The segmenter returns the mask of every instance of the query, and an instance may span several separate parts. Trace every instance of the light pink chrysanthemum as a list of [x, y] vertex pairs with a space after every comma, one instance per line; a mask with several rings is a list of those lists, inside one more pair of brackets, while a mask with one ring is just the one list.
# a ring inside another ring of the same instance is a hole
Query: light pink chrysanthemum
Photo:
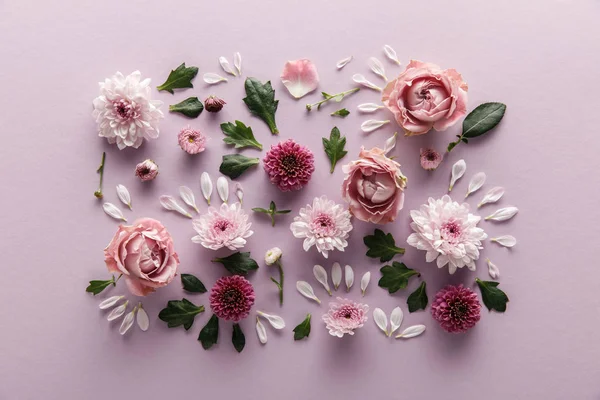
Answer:
[[246, 243], [246, 238], [250, 237], [253, 233], [250, 229], [252, 223], [248, 223], [248, 216], [237, 202], [231, 205], [223, 203], [218, 210], [213, 207], [209, 208], [208, 212], [192, 222], [194, 228], [198, 234], [192, 238], [193, 243], [198, 243], [209, 249], [216, 250], [225, 247], [231, 250], [241, 249]]
[[265, 156], [263, 161], [265, 170], [268, 174], [271, 182], [284, 192], [303, 189], [301, 188], [308, 183], [314, 170], [314, 157], [312, 152], [307, 148], [298, 144], [291, 139], [272, 146]]
[[431, 148], [424, 148], [426, 149], [421, 148], [420, 153], [420, 163], [423, 169], [430, 171], [435, 170], [440, 164], [442, 162], [443, 156], [435, 150]]
[[296, 238], [304, 238], [303, 247], [306, 252], [314, 245], [321, 254], [328, 259], [328, 252], [336, 249], [342, 252], [348, 244], [347, 239], [352, 228], [350, 212], [344, 209], [342, 205], [338, 204], [331, 200], [328, 200], [326, 196], [314, 198], [312, 205], [308, 205], [299, 211], [299, 216], [295, 217], [293, 222], [290, 226], [291, 231]]
[[466, 266], [471, 270], [476, 270], [475, 262], [479, 257], [479, 249], [483, 249], [482, 242], [487, 236], [483, 229], [476, 227], [482, 217], [469, 214], [469, 207], [467, 203], [460, 204], [452, 200], [447, 194], [440, 199], [429, 198], [428, 203], [421, 206], [419, 210], [412, 210], [410, 214], [413, 221], [410, 227], [415, 231], [407, 239], [408, 244], [418, 249], [427, 251], [426, 256], [426, 261], [431, 262], [437, 259], [438, 269], [448, 265], [450, 274], [455, 273], [457, 269]]
[[100, 83], [100, 96], [94, 99], [93, 104], [94, 109], [92, 114], [98, 125], [99, 136], [107, 138], [110, 144], [116, 143], [119, 149], [130, 147], [138, 148], [142, 143], [144, 138], [149, 139], [156, 139], [159, 135], [158, 121], [165, 116], [159, 108], [163, 103], [157, 100], [151, 100], [150, 78], [142, 80], [140, 71], [136, 71], [126, 77], [120, 72]]
[[205, 149], [207, 138], [199, 130], [195, 130], [188, 126], [183, 128], [178, 135], [178, 142], [182, 150], [183, 150], [189, 154], [197, 154], [203, 152]]
[[136, 165], [135, 175], [143, 181], [148, 181], [153, 180], [157, 176], [159, 171], [158, 166], [154, 161], [150, 159], [146, 159], [146, 160]]
[[255, 301], [255, 294], [252, 284], [242, 276], [236, 275], [219, 278], [211, 289], [209, 301], [212, 312], [219, 318], [232, 321], [237, 322], [247, 317]]
[[437, 293], [432, 304], [431, 312], [433, 317], [445, 331], [452, 333], [462, 333], [473, 327], [480, 319], [480, 313], [481, 305], [476, 294], [472, 290], [461, 285], [457, 286], [448, 285]]
[[330, 335], [338, 337], [341, 337], [345, 334], [354, 335], [354, 330], [363, 326], [367, 319], [367, 313], [369, 309], [368, 305], [357, 303], [347, 299], [343, 299], [338, 297], [336, 302], [332, 302], [329, 304], [330, 308], [328, 312], [322, 316]]

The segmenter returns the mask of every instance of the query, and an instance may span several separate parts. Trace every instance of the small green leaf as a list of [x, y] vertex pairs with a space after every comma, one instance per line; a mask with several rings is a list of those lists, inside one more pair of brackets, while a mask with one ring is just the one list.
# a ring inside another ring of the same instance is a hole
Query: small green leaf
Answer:
[[193, 84], [190, 82], [194, 79], [198, 72], [198, 67], [186, 67], [184, 62], [176, 69], [171, 71], [166, 81], [161, 85], [156, 88], [160, 91], [165, 90], [174, 95], [173, 89], [188, 88], [193, 88]]
[[294, 335], [294, 340], [300, 340], [304, 338], [309, 336], [311, 329], [311, 314], [307, 314], [306, 318], [298, 325], [293, 329]]
[[481, 291], [482, 297], [483, 302], [489, 311], [494, 310], [501, 312], [505, 312], [509, 298], [503, 291], [498, 288], [499, 282], [489, 281], [482, 281], [476, 277], [476, 281]]
[[326, 99], [331, 99], [333, 96], [325, 92], [321, 92], [322, 96]]
[[411, 276], [421, 275], [416, 271], [407, 267], [404, 263], [393, 262], [391, 266], [387, 265], [380, 269], [382, 276], [377, 284], [381, 287], [387, 289], [391, 295], [400, 289], [402, 289], [406, 287]]
[[379, 229], [375, 229], [374, 234], [372, 235], [365, 236], [363, 240], [364, 244], [369, 248], [366, 254], [368, 257], [375, 258], [379, 258], [381, 262], [389, 262], [397, 254], [403, 255], [406, 249], [402, 248], [396, 247], [394, 238], [390, 232], [386, 234]]
[[278, 210], [277, 212], [276, 210], [274, 214], [279, 215], [284, 214], [288, 214], [293, 210]]
[[218, 342], [219, 324], [219, 320], [217, 316], [213, 314], [207, 323], [200, 332], [198, 339], [201, 343], [204, 349], [207, 350], [211, 347]]
[[204, 108], [203, 104], [199, 101], [197, 97], [190, 97], [177, 104], [169, 106], [169, 112], [177, 112], [191, 118], [195, 118], [200, 115]]
[[419, 287], [412, 293], [411, 293], [407, 299], [408, 308], [410, 313], [414, 312], [420, 309], [425, 309], [428, 303], [428, 298], [426, 292], [426, 283], [423, 281]]
[[484, 134], [495, 127], [502, 119], [506, 110], [506, 104], [495, 102], [490, 102], [481, 104], [468, 114], [463, 123], [463, 128], [462, 137], [471, 138], [479, 136]]
[[182, 273], [181, 276], [181, 281], [183, 285], [183, 289], [189, 292], [198, 293], [203, 293], [207, 292], [207, 290], [203, 283], [194, 275]]
[[271, 212], [272, 211], [262, 208], [252, 208], [252, 211], [262, 213], [270, 214]]
[[275, 100], [275, 92], [273, 89], [270, 80], [263, 84], [255, 78], [250, 77], [245, 80], [245, 88], [246, 96], [243, 100], [252, 114], [262, 119], [268, 126], [272, 134], [278, 134], [279, 132], [275, 120], [275, 115], [278, 105], [278, 100]]
[[448, 145], [447, 152], [451, 152], [456, 145], [459, 144], [460, 140], [456, 142], [453, 142]]
[[238, 353], [242, 352], [245, 346], [245, 336], [241, 328], [238, 323], [233, 324], [233, 329], [232, 342], [234, 346], [234, 347]]
[[244, 156], [240, 154], [232, 154], [228, 155], [224, 155], [222, 158], [222, 162], [220, 166], [219, 171], [223, 174], [233, 179], [237, 178], [249, 168], [252, 166], [259, 164], [259, 158], [251, 158]]
[[100, 293], [112, 284], [115, 287], [116, 283], [114, 276], [109, 280], [94, 280], [90, 281], [88, 287], [86, 288], [86, 292], [92, 293], [94, 296]]
[[217, 263], [221, 263], [230, 273], [237, 275], [246, 275], [250, 271], [258, 269], [259, 267], [256, 261], [250, 257], [251, 252], [240, 253], [242, 252], [237, 252], [225, 258], [216, 258], [210, 261]]
[[174, 300], [168, 301], [167, 307], [160, 311], [158, 318], [167, 323], [169, 328], [176, 327], [182, 325], [187, 330], [189, 330], [193, 323], [196, 315], [205, 311], [204, 306], [197, 306], [184, 298], [181, 300]]
[[222, 140], [228, 144], [233, 144], [237, 148], [254, 147], [262, 151], [262, 145], [254, 137], [251, 127], [245, 125], [242, 121], [236, 120], [235, 123], [224, 123], [220, 125], [222, 132], [227, 136]]
[[272, 201], [271, 200], [270, 205], [268, 210], [263, 208], [252, 208], [252, 211], [262, 213], [264, 213], [270, 216], [273, 228], [275, 225], [275, 215], [287, 214], [291, 212], [291, 210], [277, 210], [276, 204]]
[[326, 153], [331, 163], [331, 167], [330, 172], [333, 173], [336, 165], [339, 160], [347, 154], [347, 152], [344, 148], [346, 143], [346, 137], [341, 137], [339, 129], [335, 126], [331, 131], [329, 140], [325, 138], [322, 138], [323, 145]]
[[343, 118], [349, 115], [351, 113], [346, 108], [342, 108], [330, 114], [332, 116], [339, 116]]

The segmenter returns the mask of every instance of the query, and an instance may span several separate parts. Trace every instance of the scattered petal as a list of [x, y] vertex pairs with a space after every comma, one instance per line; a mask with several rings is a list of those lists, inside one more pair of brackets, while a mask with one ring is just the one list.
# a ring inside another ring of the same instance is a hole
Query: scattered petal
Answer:
[[164, 208], [171, 211], [175, 211], [189, 218], [192, 218], [192, 215], [183, 208], [172, 196], [167, 195], [163, 195], [159, 197], [160, 204], [162, 205], [163, 209]]
[[368, 270], [363, 276], [361, 280], [361, 288], [362, 296], [364, 296], [367, 288], [369, 284], [371, 276], [371, 274]]
[[99, 308], [102, 309], [107, 309], [112, 307], [119, 301], [125, 297], [121, 295], [122, 296], [113, 296], [106, 299], [99, 304]]
[[237, 53], [234, 53], [234, 64], [237, 70], [239, 75], [241, 75], [242, 71], [242, 58], [240, 53], [239, 52], [235, 52]]
[[235, 193], [241, 205], [243, 204], [243, 190], [241, 184], [238, 182], [236, 182], [235, 187]]
[[466, 165], [465, 160], [461, 159], [454, 164], [452, 168], [452, 175], [449, 188], [448, 191], [451, 192], [456, 182], [463, 176], [466, 171]]
[[124, 313], [126, 309], [129, 302], [130, 301], [126, 301], [126, 302], [114, 309], [108, 314], [107, 319], [108, 321], [112, 321], [122, 316]]
[[103, 209], [105, 213], [115, 219], [121, 220], [127, 222], [127, 220], [123, 215], [122, 211], [112, 203], [104, 203], [103, 205]]
[[376, 307], [373, 311], [373, 318], [377, 326], [384, 332], [386, 336], [390, 336], [389, 335], [387, 328], [387, 317], [385, 313], [382, 309]]
[[231, 66], [229, 62], [226, 57], [221, 56], [220, 58], [219, 56], [219, 62], [223, 70], [227, 73], [234, 76], [237, 76], [236, 72], [234, 70]]
[[280, 330], [284, 328], [285, 327], [285, 323], [282, 317], [275, 315], [268, 314], [261, 311], [257, 311], [257, 314], [262, 317], [266, 319], [271, 325], [274, 329]]
[[498, 201], [504, 194], [506, 190], [502, 187], [494, 187], [487, 192], [481, 201], [477, 206], [478, 208], [486, 204], [490, 203], [494, 203]]
[[203, 172], [201, 176], [201, 190], [204, 197], [208, 204], [209, 206], [210, 204], [210, 199], [212, 194], [213, 186], [210, 176], [207, 172]]
[[136, 321], [137, 319], [137, 324], [142, 331], [147, 331], [149, 327], [149, 319], [147, 314], [142, 305], [142, 303], [139, 303], [138, 307], [137, 316]]
[[116, 186], [117, 194], [122, 203], [128, 206], [130, 210], [132, 210], [131, 199], [130, 194], [127, 188], [123, 185], [120, 184]]
[[332, 295], [330, 288], [328, 284], [328, 278], [326, 270], [320, 265], [315, 265], [313, 268], [313, 273], [318, 282], [322, 285], [330, 296]]
[[385, 74], [385, 69], [383, 65], [378, 59], [374, 57], [370, 57], [368, 61], [368, 66], [370, 67], [371, 71], [382, 78], [387, 82], [388, 80]]
[[390, 329], [389, 336], [391, 336], [400, 326], [403, 320], [403, 312], [401, 308], [399, 307], [395, 307], [397, 308], [394, 308], [390, 316]]
[[119, 334], [123, 335], [132, 327], [137, 309], [137, 307], [135, 307], [132, 311], [127, 314], [123, 320], [121, 325], [119, 329]]
[[361, 130], [366, 133], [370, 133], [379, 128], [390, 122], [390, 120], [384, 120], [386, 121], [378, 120], [367, 120], [361, 124]]
[[267, 343], [267, 333], [265, 327], [260, 320], [258, 316], [257, 315], [256, 322], [256, 330], [260, 343], [265, 344]]
[[203, 77], [204, 82], [208, 84], [216, 84], [222, 82], [227, 82], [227, 78], [221, 76], [215, 73], [205, 73]]
[[345, 280], [347, 291], [349, 292], [354, 282], [354, 273], [352, 268], [350, 265], [346, 265], [345, 268]]
[[388, 153], [395, 148], [397, 140], [397, 132], [396, 132], [388, 139], [387, 139], [384, 145], [384, 154], [386, 154]]
[[494, 238], [491, 238], [490, 240], [499, 244], [505, 247], [512, 247], [516, 245], [517, 241], [515, 237], [510, 235], [505, 235]]
[[382, 88], [369, 81], [361, 74], [354, 74], [352, 78], [354, 82], [355, 82], [368, 88], [376, 90], [381, 92]]
[[217, 191], [219, 195], [219, 196], [224, 203], [227, 203], [229, 195], [229, 184], [226, 178], [222, 176], [217, 179]]
[[358, 111], [365, 113], [372, 113], [384, 107], [383, 105], [379, 105], [375, 103], [364, 103], [357, 106]]
[[383, 49], [385, 54], [387, 57], [389, 59], [394, 62], [398, 65], [401, 65], [401, 63], [398, 58], [396, 52], [392, 47], [388, 45], [384, 45]]
[[425, 325], [415, 325], [407, 328], [400, 334], [395, 337], [398, 338], [404, 338], [406, 339], [415, 337], [420, 335], [424, 332], [426, 328]]
[[488, 267], [488, 272], [491, 278], [494, 279], [498, 279], [500, 275], [500, 272], [497, 266], [488, 259], [490, 258], [486, 259], [486, 260]]
[[353, 60], [353, 56], [349, 56], [349, 57], [343, 59], [337, 62], [336, 66], [338, 70], [341, 69]]
[[315, 301], [319, 304], [321, 304], [321, 302], [316, 296], [314, 293], [312, 286], [307, 282], [303, 281], [297, 281], [296, 286], [297, 290], [304, 296], [309, 299], [311, 299]]
[[311, 61], [307, 59], [299, 59], [301, 60], [289, 61], [285, 64], [281, 77], [281, 80], [283, 84], [294, 98], [300, 98], [313, 91], [318, 87], [319, 77], [315, 64]]
[[331, 275], [332, 273], [332, 282], [334, 286], [335, 290], [337, 290], [341, 283], [342, 279], [342, 270], [341, 266], [338, 262], [334, 262], [332, 268]]
[[185, 186], [180, 186], [179, 188], [179, 192], [180, 196], [185, 203], [192, 208], [198, 213], [199, 213], [199, 211], [195, 203], [195, 197], [192, 190], [189, 187]]
[[486, 174], [483, 172], [479, 172], [473, 176], [469, 184], [467, 194], [466, 192], [465, 198], [466, 198], [471, 194], [475, 192], [481, 188], [485, 182], [486, 178]]
[[512, 218], [513, 217], [518, 213], [518, 208], [516, 207], [505, 207], [507, 208], [502, 208], [496, 211], [492, 214], [486, 217], [485, 216], [485, 220], [500, 221], [505, 221]]

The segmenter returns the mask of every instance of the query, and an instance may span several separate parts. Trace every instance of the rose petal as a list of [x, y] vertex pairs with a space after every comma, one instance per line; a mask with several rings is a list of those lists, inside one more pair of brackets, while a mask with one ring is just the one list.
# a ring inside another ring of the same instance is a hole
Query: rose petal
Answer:
[[292, 96], [296, 98], [300, 98], [313, 91], [318, 87], [319, 77], [316, 67], [313, 62], [307, 59], [299, 59], [301, 60], [289, 61], [285, 64], [281, 77], [282, 82]]

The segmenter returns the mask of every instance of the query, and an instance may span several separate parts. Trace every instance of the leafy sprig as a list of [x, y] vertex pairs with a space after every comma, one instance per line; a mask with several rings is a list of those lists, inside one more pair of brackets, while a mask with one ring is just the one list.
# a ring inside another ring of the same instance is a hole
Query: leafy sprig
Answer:
[[88, 286], [85, 291], [91, 293], [95, 296], [103, 291], [112, 284], [114, 286], [116, 286], [116, 284], [120, 278], [121, 278], [122, 274], [115, 280], [114, 274], [110, 280], [94, 280], [90, 281]]
[[329, 114], [332, 116], [338, 116], [344, 118], [350, 114], [350, 110], [349, 112], [346, 108], [343, 108]]
[[330, 160], [331, 166], [330, 173], [333, 173], [337, 162], [347, 154], [347, 152], [344, 148], [346, 144], [346, 137], [342, 137], [338, 128], [334, 127], [331, 132], [329, 139], [321, 138], [323, 143], [325, 152]]
[[270, 216], [272, 225], [274, 228], [275, 224], [275, 216], [277, 215], [281, 215], [290, 213], [293, 210], [277, 210], [276, 204], [272, 200], [270, 203], [269, 209], [260, 208], [256, 207], [257, 208], [252, 208], [252, 211], [266, 214]]
[[314, 106], [319, 110], [321, 105], [331, 100], [337, 102], [341, 102], [345, 97], [354, 93], [360, 90], [360, 88], [354, 88], [347, 91], [338, 93], [332, 95], [325, 92], [321, 93], [324, 99], [320, 101], [313, 104], [307, 104], [306, 109], [310, 112]]
[[367, 256], [373, 258], [379, 258], [381, 262], [389, 262], [397, 254], [403, 255], [405, 252], [405, 248], [400, 248], [395, 245], [395, 241], [391, 233], [385, 234], [381, 229], [375, 229], [374, 234], [365, 236], [363, 239], [364, 244], [368, 247]]

